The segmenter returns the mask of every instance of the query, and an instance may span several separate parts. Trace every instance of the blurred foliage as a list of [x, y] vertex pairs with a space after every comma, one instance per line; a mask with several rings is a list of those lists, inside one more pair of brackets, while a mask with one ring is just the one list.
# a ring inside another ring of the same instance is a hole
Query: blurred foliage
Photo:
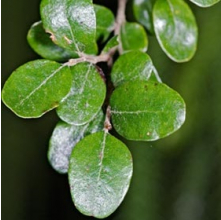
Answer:
[[[148, 52], [157, 68], [163, 80], [182, 95], [187, 105], [187, 119], [185, 124], [177, 133], [160, 141], [147, 143], [141, 142], [128, 142], [134, 159], [134, 174], [131, 186], [125, 200], [118, 210], [107, 219], [116, 220], [147, 220], [221, 220], [221, 102], [221, 94], [220, 90], [221, 80], [221, 64], [220, 60], [221, 46], [221, 27], [219, 23], [221, 19], [221, 4], [219, 3], [210, 8], [201, 9], [190, 3], [197, 20], [199, 28], [199, 41], [197, 53], [189, 63], [177, 64], [169, 60], [159, 47], [154, 37], [149, 38], [149, 47]], [[74, 207], [71, 200], [66, 175], [58, 175], [50, 166], [47, 160], [48, 141], [53, 127], [58, 120], [53, 111], [40, 119], [32, 120], [20, 119], [2, 105], [2, 216], [3, 220], [56, 219], [68, 220], [73, 219], [91, 219], [80, 214]], [[26, 42], [26, 34], [32, 23], [39, 20], [39, 0], [31, 0], [12, 1], [2, 0], [2, 84], [6, 80], [12, 71], [21, 64], [37, 57]], [[117, 2], [116, 1], [105, 1], [105, 4], [110, 5]]]

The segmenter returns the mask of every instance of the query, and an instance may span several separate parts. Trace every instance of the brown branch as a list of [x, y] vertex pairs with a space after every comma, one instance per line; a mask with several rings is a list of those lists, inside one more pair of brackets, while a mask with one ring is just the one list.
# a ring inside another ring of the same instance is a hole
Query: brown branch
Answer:
[[111, 112], [111, 108], [109, 105], [106, 110], [106, 115], [104, 125], [104, 131], [107, 132], [112, 129], [112, 126], [110, 122]]
[[109, 62], [107, 61], [111, 58], [109, 53], [105, 54], [102, 54], [98, 56], [96, 56], [88, 55], [84, 54], [80, 56], [82, 57], [74, 59], [70, 59], [67, 63], [68, 66], [73, 66], [79, 63], [84, 62], [89, 62], [95, 64], [99, 62]]
[[[118, 7], [116, 19], [115, 24], [115, 28], [114, 33], [115, 35], [119, 35], [120, 33], [121, 26], [126, 22], [126, 18], [125, 14], [126, 8], [127, 0], [118, 0]], [[118, 48], [119, 55], [120, 54], [124, 53], [123, 52], [121, 41], [120, 42]]]
[[127, 0], [118, 0], [118, 8], [116, 17], [115, 26], [114, 34], [117, 35], [119, 35], [120, 31], [120, 29], [122, 25], [126, 20], [125, 13], [126, 8]]

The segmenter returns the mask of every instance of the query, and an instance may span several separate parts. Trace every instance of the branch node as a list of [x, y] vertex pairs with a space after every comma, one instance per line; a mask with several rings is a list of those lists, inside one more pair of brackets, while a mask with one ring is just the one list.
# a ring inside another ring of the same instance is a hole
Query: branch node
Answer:
[[104, 125], [104, 131], [107, 132], [112, 129], [112, 126], [110, 122], [111, 112], [111, 108], [109, 105], [106, 110], [106, 115]]

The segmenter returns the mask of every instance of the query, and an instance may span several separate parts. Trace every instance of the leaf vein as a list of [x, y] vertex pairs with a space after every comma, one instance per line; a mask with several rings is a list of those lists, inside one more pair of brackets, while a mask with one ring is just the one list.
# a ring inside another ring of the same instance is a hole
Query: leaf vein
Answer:
[[80, 50], [78, 47], [78, 46], [75, 40], [73, 31], [71, 27], [71, 25], [67, 17], [68, 26], [69, 24], [69, 29], [71, 34], [72, 40], [76, 48], [78, 54], [80, 54], [81, 51]]
[[103, 166], [102, 167], [104, 156], [104, 152], [105, 148], [106, 144], [105, 146], [107, 133], [108, 132], [104, 132], [103, 140], [101, 145], [100, 160], [99, 164], [100, 168], [99, 168], [97, 181], [101, 180], [100, 179], [101, 173]]
[[111, 113], [114, 114], [133, 114], [148, 113], [155, 113], [155, 114], [164, 112], [166, 111], [157, 111], [143, 110], [129, 111], [121, 111], [111, 110]]
[[43, 85], [47, 83], [48, 81], [49, 80], [58, 72], [66, 65], [63, 65], [61, 66], [57, 69], [51, 74], [43, 81], [30, 93], [17, 104], [16, 107], [23, 105], [26, 100], [27, 100], [40, 89]]

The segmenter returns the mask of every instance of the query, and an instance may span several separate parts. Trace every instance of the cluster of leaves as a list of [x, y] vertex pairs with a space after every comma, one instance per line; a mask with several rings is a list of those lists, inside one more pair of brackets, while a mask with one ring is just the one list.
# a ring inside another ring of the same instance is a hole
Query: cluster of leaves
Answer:
[[[34, 51], [44, 58], [26, 63], [13, 72], [5, 84], [2, 93], [2, 100], [14, 113], [23, 118], [37, 118], [55, 108], [58, 116], [61, 120], [56, 126], [51, 137], [48, 155], [49, 160], [54, 169], [60, 173], [68, 173], [71, 194], [74, 204], [82, 214], [103, 218], [111, 214], [121, 203], [128, 189], [132, 175], [133, 166], [130, 152], [122, 142], [109, 133], [112, 124], [117, 133], [129, 140], [154, 141], [167, 136], [179, 129], [185, 120], [185, 103], [179, 94], [161, 81], [151, 59], [146, 53], [148, 46], [148, 40], [147, 33], [155, 33], [158, 41], [164, 52], [173, 60], [177, 62], [185, 62], [192, 58], [196, 50], [198, 33], [195, 19], [188, 5], [182, 0], [159, 0], [155, 1], [145, 0], [133, 0], [133, 7], [134, 15], [138, 22], [127, 22], [124, 18], [117, 23], [111, 10], [103, 6], [93, 4], [91, 0], [42, 0], [40, 8], [42, 21], [33, 24], [28, 33], [27, 39]], [[115, 51], [120, 55], [114, 63], [110, 74], [104, 74], [96, 64], [101, 61], [111, 63]], [[200, 6], [206, 7], [214, 4], [220, 0], [190, 0]], [[106, 44], [98, 55], [98, 41]], [[118, 12], [124, 13], [120, 7]], [[114, 90], [109, 85], [113, 85]], [[115, 30], [119, 27], [119, 31]]]

